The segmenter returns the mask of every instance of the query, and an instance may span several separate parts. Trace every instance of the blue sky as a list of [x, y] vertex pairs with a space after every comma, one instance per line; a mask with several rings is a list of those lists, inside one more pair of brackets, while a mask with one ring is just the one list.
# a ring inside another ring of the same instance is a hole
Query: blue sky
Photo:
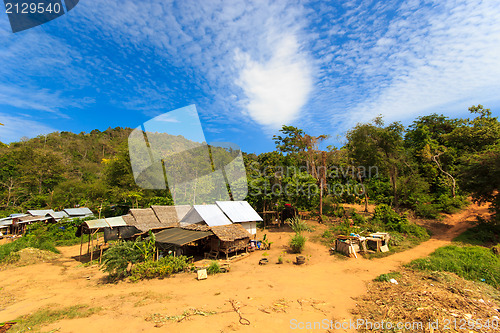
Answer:
[[381, 113], [387, 121], [399, 120], [407, 124], [417, 116], [437, 112], [453, 117], [465, 117], [469, 106], [480, 103], [500, 114], [500, 4], [497, 0], [481, 1], [257, 1], [144, 1], [82, 0], [72, 11], [56, 20], [23, 32], [12, 34], [6, 14], [0, 13], [0, 124], [0, 141], [9, 142], [54, 131], [88, 132], [117, 126], [134, 128], [152, 118], [168, 111], [194, 104], [198, 110], [207, 141], [232, 141], [248, 152], [262, 152], [274, 149], [272, 137], [283, 124], [295, 125], [314, 135], [331, 134], [328, 144], [340, 145], [345, 131], [357, 123], [369, 121]]

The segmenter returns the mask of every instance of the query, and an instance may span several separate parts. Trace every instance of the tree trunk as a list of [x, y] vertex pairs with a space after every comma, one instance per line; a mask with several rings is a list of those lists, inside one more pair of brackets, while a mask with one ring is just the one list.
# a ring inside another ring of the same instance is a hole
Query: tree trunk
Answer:
[[456, 194], [456, 181], [454, 177], [449, 173], [443, 170], [438, 160], [439, 156], [443, 153], [439, 153], [441, 154], [435, 155], [432, 158], [432, 159], [437, 165], [440, 171], [450, 178], [452, 179], [452, 187], [451, 189], [452, 193], [452, 197], [455, 198]]
[[358, 178], [362, 186], [363, 190], [364, 197], [365, 201], [365, 205], [364, 212], [368, 212], [368, 198], [366, 190], [364, 186], [363, 181], [361, 175], [360, 169], [359, 167], [357, 168], [358, 174]]

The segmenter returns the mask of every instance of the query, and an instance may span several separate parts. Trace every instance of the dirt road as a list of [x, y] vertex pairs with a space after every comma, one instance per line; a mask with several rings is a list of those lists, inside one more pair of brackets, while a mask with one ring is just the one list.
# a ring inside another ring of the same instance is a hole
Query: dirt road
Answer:
[[[366, 293], [366, 282], [383, 273], [398, 269], [401, 264], [428, 255], [439, 247], [444, 246], [473, 223], [477, 214], [488, 215], [487, 208], [471, 205], [467, 210], [447, 217], [438, 225], [430, 226], [434, 233], [431, 239], [410, 250], [379, 259], [344, 259], [330, 255], [323, 245], [307, 242], [304, 254], [308, 259], [304, 266], [293, 265], [294, 255], [284, 254], [285, 263], [281, 265], [275, 264], [279, 255], [285, 248], [291, 234], [286, 232], [267, 232], [268, 236], [274, 243], [272, 249], [267, 252], [270, 264], [262, 266], [257, 265], [264, 252], [254, 252], [244, 259], [231, 264], [231, 273], [212, 276], [203, 281], [197, 281], [193, 273], [180, 274], [168, 279], [144, 281], [138, 283], [122, 282], [107, 285], [102, 282], [104, 275], [97, 267], [83, 267], [72, 257], [77, 255], [79, 246], [61, 248], [62, 257], [53, 262], [0, 270], [0, 280], [3, 288], [0, 295], [0, 322], [31, 313], [44, 306], [56, 304], [61, 307], [82, 304], [103, 308], [98, 313], [86, 318], [59, 321], [48, 326], [44, 330], [59, 329], [59, 332], [206, 332], [270, 332], [309, 331], [292, 329], [294, 323], [320, 321], [324, 319], [341, 321], [350, 319], [349, 310], [355, 306], [354, 298]], [[212, 315], [204, 316], [195, 315], [179, 322], [168, 320], [155, 326], [155, 322], [145, 320], [155, 314], [165, 317], [179, 315], [190, 309], [218, 312]], [[235, 300], [242, 316], [250, 321], [250, 325], [242, 325], [229, 300]], [[326, 332], [320, 329], [314, 332]]]

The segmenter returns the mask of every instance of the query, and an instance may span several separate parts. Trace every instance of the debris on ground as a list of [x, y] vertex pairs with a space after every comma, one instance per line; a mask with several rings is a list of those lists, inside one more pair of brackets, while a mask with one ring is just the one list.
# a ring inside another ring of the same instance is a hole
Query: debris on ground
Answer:
[[[452, 273], [444, 272], [422, 272], [406, 269], [401, 272], [398, 284], [383, 282], [373, 281], [368, 284], [368, 293], [357, 299], [357, 306], [353, 311], [354, 318], [374, 322], [381, 321], [394, 323], [422, 323], [425, 330], [429, 322], [445, 324], [457, 322], [457, 327], [464, 323], [469, 332], [498, 332], [500, 324], [497, 309], [500, 302], [500, 291], [484, 283], [465, 280]], [[442, 325], [433, 332], [445, 332]], [[480, 326], [486, 322], [490, 322], [490, 327]], [[371, 330], [362, 327], [359, 332]]]

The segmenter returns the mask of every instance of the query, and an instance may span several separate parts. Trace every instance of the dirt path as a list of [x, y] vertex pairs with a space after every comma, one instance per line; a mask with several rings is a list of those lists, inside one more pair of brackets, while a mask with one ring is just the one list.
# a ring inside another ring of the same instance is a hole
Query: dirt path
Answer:
[[[379, 259], [344, 259], [329, 255], [323, 245], [307, 242], [305, 254], [309, 258], [306, 265], [298, 266], [291, 264], [295, 256], [284, 254], [285, 262], [282, 266], [274, 263], [285, 248], [290, 236], [287, 232], [267, 232], [269, 238], [274, 242], [272, 250], [267, 251], [270, 264], [263, 266], [257, 265], [263, 251], [253, 253], [247, 258], [231, 264], [231, 272], [210, 277], [203, 281], [197, 281], [194, 274], [180, 274], [172, 278], [131, 283], [102, 284], [103, 274], [95, 267], [82, 267], [72, 257], [78, 253], [79, 246], [62, 248], [63, 256], [54, 262], [0, 270], [0, 280], [3, 288], [0, 295], [0, 323], [33, 312], [46, 305], [55, 304], [62, 306], [84, 304], [103, 308], [99, 313], [87, 318], [60, 321], [49, 326], [46, 330], [57, 329], [61, 332], [156, 332], [160, 331], [177, 332], [252, 332], [291, 332], [291, 319], [300, 322], [330, 320], [346, 320], [350, 318], [349, 310], [355, 306], [354, 298], [366, 293], [366, 282], [383, 273], [398, 269], [401, 264], [428, 255], [439, 247], [450, 243], [452, 239], [471, 225], [478, 214], [488, 215], [487, 208], [471, 205], [467, 210], [447, 217], [439, 224], [429, 225], [434, 233], [431, 239], [410, 250]], [[179, 315], [191, 308], [206, 311], [215, 311], [219, 314], [207, 316], [193, 316], [180, 322], [166, 321], [159, 330], [153, 321], [144, 320], [156, 313], [166, 316]], [[242, 315], [251, 322], [249, 326], [241, 325], [229, 302], [230, 299], [237, 301]], [[320, 329], [314, 332], [326, 332]]]

